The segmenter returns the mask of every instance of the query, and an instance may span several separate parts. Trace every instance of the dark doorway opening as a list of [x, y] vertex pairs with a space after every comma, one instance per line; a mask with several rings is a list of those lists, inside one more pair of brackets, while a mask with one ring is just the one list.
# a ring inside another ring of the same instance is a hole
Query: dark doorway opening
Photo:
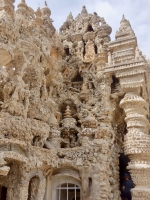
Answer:
[[130, 178], [131, 180], [131, 177], [129, 171], [127, 169], [128, 164], [130, 161], [128, 157], [129, 156], [127, 156], [123, 153], [121, 153], [119, 159], [119, 165], [120, 179], [120, 187], [121, 195], [121, 199], [124, 200], [123, 196], [123, 192], [122, 189], [125, 178], [125, 174], [129, 174], [128, 175]]
[[3, 186], [0, 185], [0, 200], [6, 200], [7, 194], [7, 188]]

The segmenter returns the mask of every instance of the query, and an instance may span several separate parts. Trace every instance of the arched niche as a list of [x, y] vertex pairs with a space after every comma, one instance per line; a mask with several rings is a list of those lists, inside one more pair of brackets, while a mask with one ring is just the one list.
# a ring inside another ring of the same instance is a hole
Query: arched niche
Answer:
[[38, 176], [35, 176], [31, 178], [29, 183], [28, 192], [28, 200], [35, 200], [38, 193], [38, 192], [40, 181]]
[[67, 169], [66, 171], [56, 174], [51, 177], [47, 177], [47, 186], [45, 198], [44, 200], [80, 200], [81, 198], [81, 182], [79, 177], [80, 176], [76, 174], [78, 172], [73, 172], [74, 174], [71, 174], [69, 171], [67, 174]]
[[94, 32], [92, 25], [89, 24], [87, 28], [87, 32]]
[[112, 77], [111, 90], [112, 95], [114, 93], [118, 93], [120, 90], [120, 83], [118, 78], [117, 78], [113, 75]]
[[72, 87], [78, 90], [78, 91], [82, 91], [81, 90], [83, 83], [83, 77], [81, 77], [81, 76], [78, 71], [74, 77], [73, 77], [71, 81], [72, 81]]
[[69, 106], [71, 111], [72, 116], [76, 115], [77, 111], [77, 108], [75, 104], [72, 99], [67, 99], [61, 103], [59, 107], [60, 113], [62, 113], [62, 118], [64, 114], [67, 106]]
[[35, 169], [35, 170], [30, 171], [30, 174], [29, 172], [26, 182], [27, 180], [28, 186], [28, 199], [26, 200], [36, 200], [34, 199], [39, 200], [44, 199], [46, 184], [46, 179], [44, 175], [43, 176], [43, 171]]

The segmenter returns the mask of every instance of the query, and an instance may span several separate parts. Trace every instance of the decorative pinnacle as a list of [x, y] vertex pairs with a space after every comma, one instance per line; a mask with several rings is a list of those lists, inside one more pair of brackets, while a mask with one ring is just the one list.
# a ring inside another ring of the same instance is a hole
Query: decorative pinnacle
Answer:
[[42, 13], [44, 17], [48, 17], [49, 18], [51, 14], [51, 11], [48, 6], [47, 1], [45, 1], [45, 7], [42, 8]]
[[37, 17], [41, 17], [42, 13], [41, 14], [41, 10], [39, 6], [37, 10], [35, 13]]
[[64, 118], [72, 118], [71, 113], [70, 106], [67, 106], [64, 114]]
[[73, 20], [73, 16], [71, 12], [70, 12], [68, 16], [66, 21], [72, 21]]
[[81, 13], [83, 17], [85, 17], [89, 14], [88, 13], [86, 9], [86, 6], [83, 6], [82, 9]]
[[21, 4], [22, 3], [26, 4], [25, 0], [21, 0]]
[[125, 15], [123, 13], [122, 20], [125, 20]]
[[46, 8], [48, 6], [46, 0], [45, 3]]

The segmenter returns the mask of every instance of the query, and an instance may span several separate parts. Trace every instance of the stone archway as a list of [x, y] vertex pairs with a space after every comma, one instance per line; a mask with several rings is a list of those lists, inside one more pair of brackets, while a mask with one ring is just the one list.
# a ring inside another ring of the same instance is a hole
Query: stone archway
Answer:
[[58, 170], [53, 173], [53, 175], [48, 176], [47, 179], [47, 185], [46, 189], [45, 198], [44, 200], [80, 200], [82, 196], [82, 190], [81, 181], [78, 172], [73, 170], [64, 169], [62, 170]]

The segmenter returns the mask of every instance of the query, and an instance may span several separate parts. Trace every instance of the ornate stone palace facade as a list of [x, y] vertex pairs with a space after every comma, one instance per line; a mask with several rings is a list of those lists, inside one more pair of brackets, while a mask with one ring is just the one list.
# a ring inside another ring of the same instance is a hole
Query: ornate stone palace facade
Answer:
[[119, 163], [119, 156], [124, 153], [130, 160], [127, 167], [136, 186], [132, 191], [133, 200], [150, 200], [150, 169], [149, 100], [150, 96], [148, 68], [149, 63], [138, 49], [136, 37], [128, 20], [123, 16], [119, 29], [116, 33], [115, 40], [111, 42], [110, 35], [112, 30], [103, 17], [99, 17], [97, 13], [89, 14], [84, 5], [80, 14], [74, 19], [71, 12], [57, 34], [50, 17], [51, 12], [46, 3], [43, 9], [38, 8], [36, 12], [26, 4], [25, 0], [22, 0], [15, 12], [13, 4], [15, 0], [0, 0], [0, 200], [9, 200], [120, 200]]

